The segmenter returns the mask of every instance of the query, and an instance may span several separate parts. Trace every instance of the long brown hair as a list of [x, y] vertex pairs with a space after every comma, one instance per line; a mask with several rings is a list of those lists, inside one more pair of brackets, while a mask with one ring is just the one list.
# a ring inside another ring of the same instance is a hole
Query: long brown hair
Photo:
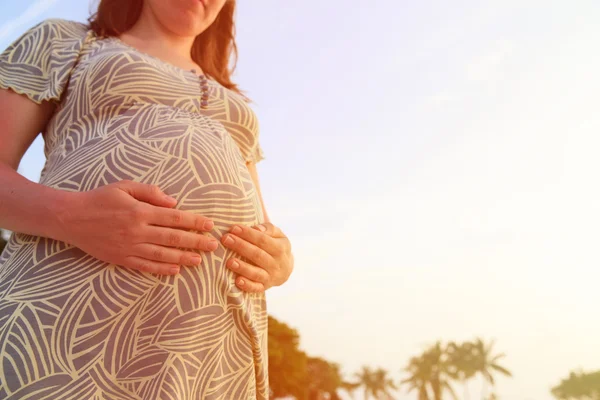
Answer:
[[[238, 55], [235, 37], [235, 23], [234, 19], [236, 4], [236, 0], [227, 0], [214, 22], [203, 32], [195, 38], [191, 53], [192, 59], [201, 67], [204, 73], [217, 81], [225, 87], [241, 93], [237, 85], [231, 81], [231, 76], [234, 70]], [[100, 37], [118, 36], [130, 29], [137, 21], [141, 14], [144, 0], [99, 0], [97, 11], [88, 18], [90, 28]]]

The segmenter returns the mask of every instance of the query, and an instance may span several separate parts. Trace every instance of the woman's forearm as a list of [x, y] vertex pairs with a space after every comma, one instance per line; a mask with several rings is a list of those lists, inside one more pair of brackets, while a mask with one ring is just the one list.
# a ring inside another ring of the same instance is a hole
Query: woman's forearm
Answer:
[[71, 193], [55, 189], [29, 180], [21, 175], [6, 163], [0, 162], [0, 228], [22, 233], [51, 238], [60, 240], [62, 236], [61, 231], [60, 215], [70, 197]]

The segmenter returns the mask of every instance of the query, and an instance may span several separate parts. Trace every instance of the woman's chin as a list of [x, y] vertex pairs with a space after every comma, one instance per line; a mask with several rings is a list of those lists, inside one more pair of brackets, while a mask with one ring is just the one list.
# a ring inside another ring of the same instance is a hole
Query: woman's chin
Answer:
[[207, 29], [209, 25], [207, 22], [202, 21], [198, 21], [197, 15], [195, 18], [188, 16], [186, 23], [181, 23], [181, 22], [177, 25], [168, 27], [172, 30], [170, 31], [179, 36], [186, 37], [194, 37], [199, 35]]

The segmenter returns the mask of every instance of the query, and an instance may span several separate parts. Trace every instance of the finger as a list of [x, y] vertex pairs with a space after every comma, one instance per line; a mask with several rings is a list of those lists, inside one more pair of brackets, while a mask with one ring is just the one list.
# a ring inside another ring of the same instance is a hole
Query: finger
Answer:
[[219, 242], [215, 239], [206, 235], [183, 231], [184, 230], [172, 229], [163, 227], [147, 226], [144, 230], [142, 237], [143, 241], [163, 246], [184, 248], [191, 249], [198, 249], [204, 251], [213, 251], [218, 248]]
[[147, 243], [143, 243], [136, 246], [137, 256], [146, 259], [158, 262], [167, 263], [171, 263], [181, 265], [196, 266], [202, 263], [202, 258], [200, 254], [178, 250], [173, 248]]
[[257, 230], [265, 234], [275, 238], [286, 237], [284, 233], [281, 230], [281, 229], [271, 223], [267, 222], [261, 224], [253, 226], [253, 229]]
[[263, 223], [252, 227], [253, 230], [259, 231], [264, 234], [271, 237], [275, 243], [274, 248], [273, 246], [269, 252], [271, 255], [276, 257], [282, 254], [291, 252], [291, 243], [288, 238], [279, 228], [274, 225], [270, 223]]
[[179, 273], [180, 269], [179, 265], [175, 264], [161, 263], [135, 256], [127, 256], [125, 260], [125, 264], [122, 266], [129, 268], [149, 273], [154, 273], [162, 275], [175, 275]]
[[195, 214], [188, 211], [184, 211], [175, 209], [169, 209], [157, 207], [153, 207], [152, 211], [149, 214], [149, 224], [167, 227], [176, 228], [192, 229], [199, 231], [208, 231], [212, 230], [214, 226], [214, 222], [208, 218], [201, 215]]
[[278, 254], [279, 249], [276, 240], [267, 234], [260, 231], [244, 225], [235, 225], [230, 228], [229, 232], [234, 235], [239, 237], [272, 255]]
[[235, 251], [240, 255], [246, 258], [255, 265], [256, 265], [264, 269], [272, 269], [275, 262], [274, 258], [269, 253], [253, 244], [248, 242], [242, 238], [232, 234], [227, 234], [222, 237], [222, 242], [224, 246]]
[[229, 269], [236, 273], [240, 276], [246, 278], [251, 281], [263, 284], [263, 286], [266, 286], [270, 279], [270, 277], [267, 271], [261, 268], [236, 258], [231, 258], [227, 261], [226, 265]]
[[258, 293], [263, 292], [266, 290], [265, 286], [261, 283], [252, 281], [242, 277], [238, 277], [235, 282], [237, 287], [246, 292], [253, 293]]
[[130, 180], [123, 180], [118, 182], [120, 190], [123, 190], [137, 200], [157, 206], [162, 207], [172, 207], [177, 203], [176, 199], [169, 196], [162, 191], [159, 186], [137, 182]]

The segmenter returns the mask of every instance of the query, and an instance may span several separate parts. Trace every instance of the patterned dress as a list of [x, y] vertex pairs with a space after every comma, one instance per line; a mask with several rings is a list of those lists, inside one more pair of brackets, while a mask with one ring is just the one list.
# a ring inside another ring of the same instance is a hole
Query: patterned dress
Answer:
[[[204, 258], [198, 267], [183, 266], [177, 276], [164, 276], [133, 270], [101, 261], [62, 241], [14, 232], [0, 258], [0, 399], [105, 400], [127, 400], [268, 399], [266, 295], [245, 293], [235, 286], [234, 275], [224, 264], [234, 253], [221, 245], [213, 252], [196, 251]], [[218, 239], [234, 224], [254, 225], [265, 222], [259, 197], [245, 163], [265, 159], [259, 143], [257, 118], [241, 96], [208, 78], [208, 88], [201, 89], [200, 76], [139, 51], [116, 38], [99, 38], [85, 24], [61, 19], [48, 19], [28, 30], [0, 55], [0, 86], [25, 95], [37, 103], [47, 100], [59, 103], [44, 133], [46, 162], [39, 183], [64, 191], [83, 192], [125, 179], [156, 185], [178, 200], [176, 208], [207, 216], [216, 223], [211, 235]], [[201, 107], [201, 90], [208, 91], [208, 108]]]

